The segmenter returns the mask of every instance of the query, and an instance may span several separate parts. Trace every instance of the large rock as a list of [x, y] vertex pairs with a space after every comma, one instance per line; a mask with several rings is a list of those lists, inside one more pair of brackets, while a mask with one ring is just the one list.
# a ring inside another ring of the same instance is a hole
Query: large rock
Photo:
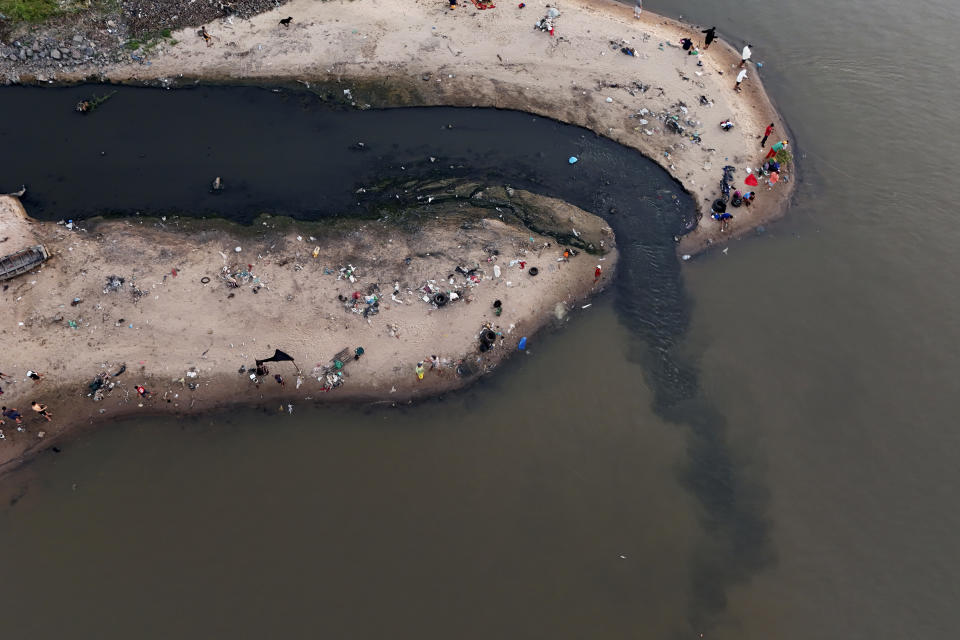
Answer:
[[50, 52], [50, 57], [54, 59], [55, 60], [59, 60], [63, 57], [59, 49], [54, 48]]

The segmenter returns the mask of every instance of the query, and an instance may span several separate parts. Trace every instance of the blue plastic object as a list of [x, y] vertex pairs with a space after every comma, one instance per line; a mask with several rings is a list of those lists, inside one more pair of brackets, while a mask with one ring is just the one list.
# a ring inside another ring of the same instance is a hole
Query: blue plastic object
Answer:
[[527, 338], [526, 337], [522, 337], [519, 342], [518, 345], [518, 350], [522, 350], [521, 351], [525, 350], [527, 342]]
[[574, 156], [571, 156], [568, 160], [569, 164], [574, 164], [578, 162], [578, 158]]

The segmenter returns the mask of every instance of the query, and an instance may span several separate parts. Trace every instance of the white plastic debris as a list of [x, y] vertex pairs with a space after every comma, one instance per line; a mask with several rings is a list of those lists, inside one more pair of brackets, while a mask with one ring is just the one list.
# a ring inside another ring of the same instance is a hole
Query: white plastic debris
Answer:
[[240, 253], [242, 251], [242, 247], [240, 246], [236, 246], [234, 250], [236, 253]]

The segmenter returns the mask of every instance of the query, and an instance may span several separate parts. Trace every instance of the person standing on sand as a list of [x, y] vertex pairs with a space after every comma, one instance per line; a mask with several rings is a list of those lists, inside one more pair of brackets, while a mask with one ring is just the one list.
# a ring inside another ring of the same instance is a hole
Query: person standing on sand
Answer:
[[786, 148], [789, 144], [787, 140], [783, 140], [773, 144], [770, 150], [765, 157], [764, 160], [774, 158], [778, 152]]
[[52, 415], [47, 410], [47, 406], [39, 403], [35, 401], [31, 401], [31, 408], [41, 416], [45, 418], [48, 422], [52, 420]]
[[735, 85], [734, 90], [741, 93], [741, 85], [742, 81], [746, 78], [747, 74], [747, 69], [741, 69], [737, 76]]
[[596, 282], [601, 278], [602, 274], [602, 269], [601, 265], [597, 264], [595, 271], [595, 282]]
[[425, 362], [421, 361], [416, 364], [415, 370], [418, 380], [422, 381], [424, 377], [425, 370], [424, 369], [424, 363]]
[[746, 44], [742, 50], [741, 61], [739, 67], [743, 68], [750, 59], [752, 55], [751, 46], [750, 44]]
[[635, 19], [640, 19], [642, 11], [642, 0], [635, 0], [634, 15]]
[[768, 138], [771, 134], [775, 128], [774, 123], [770, 123], [770, 125], [766, 128], [763, 136], [761, 142], [761, 148], [765, 147], [765, 144]]
[[704, 51], [707, 50], [710, 45], [716, 37], [716, 32], [715, 34], [716, 27], [714, 26], [706, 30], [702, 30], [702, 33], [706, 34], [704, 41]]

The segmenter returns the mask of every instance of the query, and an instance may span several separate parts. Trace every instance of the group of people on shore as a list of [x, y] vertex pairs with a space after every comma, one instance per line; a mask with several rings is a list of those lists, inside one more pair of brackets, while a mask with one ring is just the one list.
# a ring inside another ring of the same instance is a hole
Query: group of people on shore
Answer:
[[[0, 409], [0, 427], [4, 426], [8, 420], [14, 423], [18, 432], [24, 432], [25, 428], [23, 424], [23, 417], [18, 408], [3, 406]], [[31, 403], [31, 408], [39, 417], [44, 419], [49, 423], [52, 419], [52, 414], [46, 405], [34, 400]], [[43, 380], [44, 376], [36, 371], [30, 370], [26, 374], [28, 379], [38, 384]], [[0, 371], [0, 382], [9, 382], [13, 380], [13, 377]], [[0, 441], [6, 438], [2, 428], [0, 428]], [[3, 395], [4, 391], [0, 387], [0, 395]], [[42, 430], [38, 435], [43, 438], [43, 432]]]
[[[787, 150], [790, 143], [786, 140], [781, 140], [772, 144], [770, 149], [763, 159], [762, 164], [757, 174], [762, 173], [766, 178], [767, 184], [771, 187], [778, 183], [782, 163], [776, 159], [781, 152]], [[716, 202], [711, 217], [720, 223], [720, 232], [726, 232], [733, 216], [726, 208], [726, 199], [722, 198], [723, 206], [719, 207]], [[756, 194], [753, 190], [743, 193], [739, 190], [735, 190], [729, 203], [735, 207], [745, 206], [749, 207], [755, 200]], [[771, 122], [765, 129], [760, 141], [761, 150], [765, 148], [768, 140], [775, 130], [775, 124]], [[745, 179], [745, 184], [756, 187], [759, 183], [758, 177], [752, 173]], [[731, 122], [727, 120], [720, 124], [721, 129], [730, 130], [725, 125]], [[732, 170], [732, 166], [727, 168]]]

